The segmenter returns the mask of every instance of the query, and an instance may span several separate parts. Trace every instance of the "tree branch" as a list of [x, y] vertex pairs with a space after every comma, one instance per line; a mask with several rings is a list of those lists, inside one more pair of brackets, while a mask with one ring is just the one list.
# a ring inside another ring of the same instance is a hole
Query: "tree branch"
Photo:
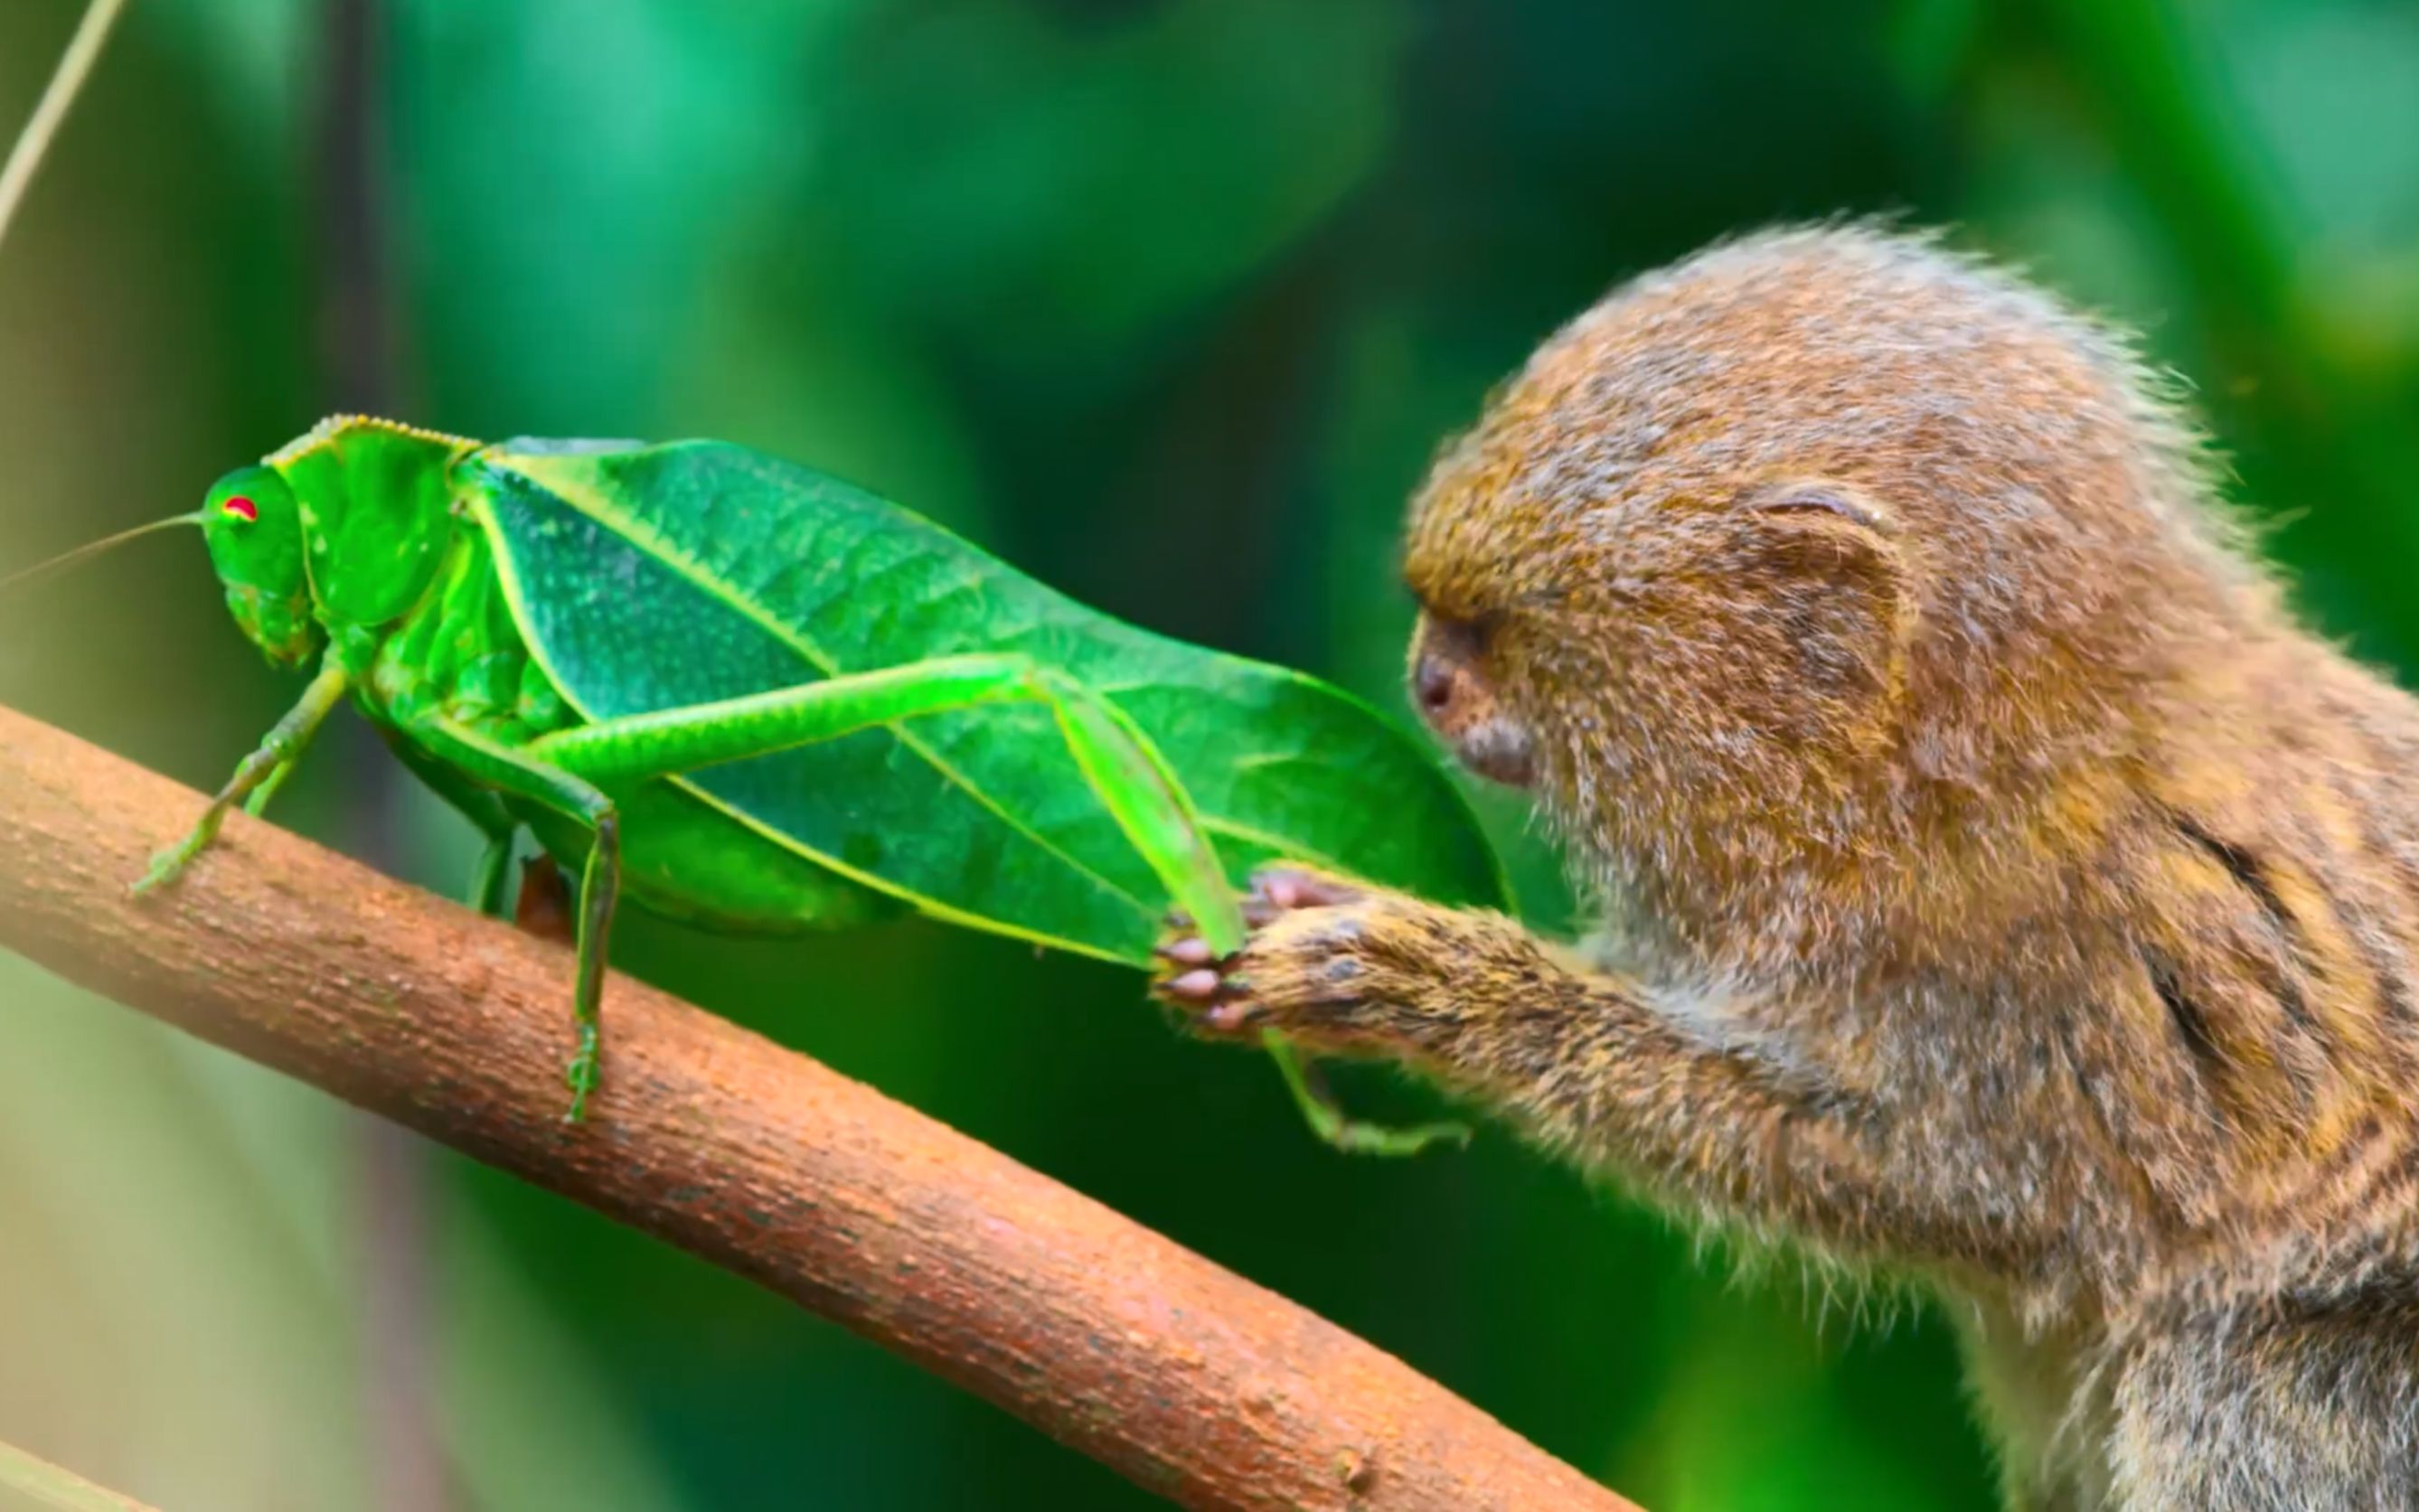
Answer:
[[997, 1153], [763, 1038], [626, 978], [609, 984], [608, 1077], [586, 1127], [565, 1128], [560, 1072], [569, 1046], [567, 954], [268, 826], [233, 818], [223, 841], [166, 895], [131, 902], [126, 884], [200, 811], [200, 795], [0, 707], [0, 943], [92, 988], [661, 1238], [871, 1338], [1187, 1507], [1248, 1512], [1302, 1508], [1357, 1512], [1613, 1511], [1630, 1506], [1387, 1354]]

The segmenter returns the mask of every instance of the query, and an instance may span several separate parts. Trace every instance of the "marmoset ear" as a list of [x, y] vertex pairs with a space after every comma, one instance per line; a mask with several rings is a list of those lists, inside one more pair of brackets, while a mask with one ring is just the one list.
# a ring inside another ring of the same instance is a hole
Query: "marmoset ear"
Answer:
[[1913, 627], [1912, 601], [1895, 520], [1883, 505], [1849, 486], [1818, 480], [1787, 482], [1760, 487], [1737, 500], [1731, 520], [1729, 569], [1735, 573], [1741, 594], [1771, 616], [1771, 626], [1797, 657], [1798, 671], [1810, 691], [1843, 696], [1893, 691], [1903, 680], [1905, 647]]

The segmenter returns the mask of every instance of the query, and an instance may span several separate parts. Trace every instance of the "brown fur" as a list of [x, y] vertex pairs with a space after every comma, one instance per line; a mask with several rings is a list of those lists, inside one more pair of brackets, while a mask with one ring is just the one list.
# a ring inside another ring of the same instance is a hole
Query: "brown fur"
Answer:
[[1302, 876], [1218, 986], [1170, 984], [1217, 1031], [1277, 1026], [1317, 1046], [1403, 1058], [1503, 1108], [1548, 1143], [1703, 1218], [1930, 1283], [1960, 1319], [2013, 1506], [2375, 1508], [2419, 1504], [2419, 704], [2294, 623], [2218, 509], [2196, 437], [2121, 340], [2023, 283], [1917, 238], [1837, 226], [1729, 242], [1622, 288], [1549, 340], [1436, 469], [1412, 508], [1405, 569], [1425, 610], [1413, 673], [1422, 710], [1477, 768], [1533, 787], [1607, 911], [1582, 959], [1500, 918]]

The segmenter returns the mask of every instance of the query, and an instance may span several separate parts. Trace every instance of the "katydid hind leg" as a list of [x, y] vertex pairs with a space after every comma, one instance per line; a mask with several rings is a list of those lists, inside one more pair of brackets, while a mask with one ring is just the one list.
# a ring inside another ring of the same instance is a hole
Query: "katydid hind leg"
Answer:
[[1190, 795], [1142, 728], [1111, 701], [1065, 674], [1053, 672], [1040, 678], [1061, 735], [1085, 779], [1130, 843], [1160, 879], [1175, 906], [1190, 915], [1204, 936], [1222, 953], [1240, 949], [1247, 934], [1242, 908], [1216, 851], [1204, 831]]
[[573, 1099], [565, 1121], [581, 1122], [601, 1075], [601, 995], [609, 959], [609, 937], [620, 889], [619, 812], [610, 798], [594, 785], [525, 749], [506, 746], [457, 723], [439, 717], [410, 731], [432, 753], [474, 781], [575, 819], [590, 829], [593, 837], [582, 878], [576, 933], [577, 973], [574, 1004], [578, 1039], [564, 1075]]
[[[877, 724], [996, 702], [1039, 701], [1055, 710], [1060, 732], [1088, 783], [1175, 900], [1223, 951], [1239, 949], [1246, 933], [1240, 904], [1174, 771], [1138, 726], [1114, 703], [1073, 679], [1018, 656], [976, 654], [843, 676], [704, 705], [601, 721], [539, 738], [523, 757], [580, 777], [624, 780], [671, 775], [834, 738]], [[1456, 1125], [1395, 1131], [1350, 1120], [1305, 1073], [1288, 1046], [1271, 1044], [1271, 1051], [1315, 1131], [1337, 1148], [1397, 1154], [1460, 1133]], [[613, 902], [582, 886], [582, 935], [609, 917]], [[615, 865], [604, 831], [589, 870]]]
[[541, 736], [527, 748], [531, 757], [570, 773], [596, 780], [627, 780], [676, 775], [826, 741], [879, 725], [991, 703], [1046, 699], [1032, 661], [1015, 654], [974, 654], [853, 673], [708, 703], [596, 721]]
[[281, 781], [347, 692], [349, 676], [331, 660], [314, 678], [301, 698], [242, 762], [181, 842], [156, 855], [146, 874], [131, 886], [137, 896], [172, 884], [215, 839], [227, 814], [245, 800]]
[[1397, 1158], [1417, 1154], [1435, 1145], [1468, 1146], [1473, 1131], [1459, 1120], [1441, 1120], [1400, 1128], [1356, 1119], [1344, 1110], [1317, 1062], [1305, 1060], [1293, 1043], [1272, 1030], [1262, 1034], [1263, 1046], [1275, 1064], [1306, 1123], [1319, 1139], [1342, 1152]]
[[[1240, 900], [1226, 880], [1184, 786], [1142, 729], [1111, 702], [1071, 679], [1047, 678], [1062, 733], [1086, 779], [1134, 845], [1157, 872], [1187, 922], [1185, 937], [1162, 950], [1179, 967], [1216, 963], [1240, 949], [1271, 901], [1286, 908], [1312, 903], [1272, 885]], [[1321, 1141], [1346, 1152], [1404, 1157], [1439, 1143], [1467, 1144], [1471, 1131], [1459, 1122], [1438, 1122], [1399, 1129], [1354, 1119], [1345, 1111], [1319, 1072], [1284, 1037], [1269, 1032], [1262, 1041], [1307, 1124]]]
[[1188, 908], [1230, 949], [1241, 946], [1243, 927], [1237, 902], [1180, 783], [1137, 725], [1114, 703], [1066, 675], [1014, 654], [971, 654], [841, 676], [710, 703], [604, 720], [545, 735], [528, 747], [528, 756], [585, 778], [624, 781], [673, 775], [832, 739], [880, 724], [1007, 702], [1040, 702], [1053, 710], [1063, 737], [1097, 797], [1179, 903]]

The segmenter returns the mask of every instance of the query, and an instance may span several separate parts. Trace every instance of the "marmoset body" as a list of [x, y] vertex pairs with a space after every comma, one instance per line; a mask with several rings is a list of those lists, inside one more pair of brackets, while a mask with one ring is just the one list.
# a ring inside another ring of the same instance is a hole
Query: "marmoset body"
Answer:
[[1603, 930], [1575, 949], [1542, 942], [1515, 922], [1295, 870], [1262, 875], [1248, 948], [1223, 963], [1179, 936], [1162, 990], [1211, 1035], [1279, 1029], [1319, 1050], [1400, 1058], [1505, 1113], [1549, 1147], [1707, 1222], [1919, 1280], [1947, 1299], [2014, 1507], [2378, 1509], [2419, 1503], [2419, 702], [2302, 625], [2220, 504], [2201, 439], [2124, 339], [2023, 281], [1919, 238], [1852, 225], [1780, 231], [1723, 244], [1622, 287], [1550, 338], [1437, 465], [1410, 508], [1404, 572], [1421, 608], [1410, 681], [1420, 712], [1472, 769], [1531, 791], [1603, 912]]

